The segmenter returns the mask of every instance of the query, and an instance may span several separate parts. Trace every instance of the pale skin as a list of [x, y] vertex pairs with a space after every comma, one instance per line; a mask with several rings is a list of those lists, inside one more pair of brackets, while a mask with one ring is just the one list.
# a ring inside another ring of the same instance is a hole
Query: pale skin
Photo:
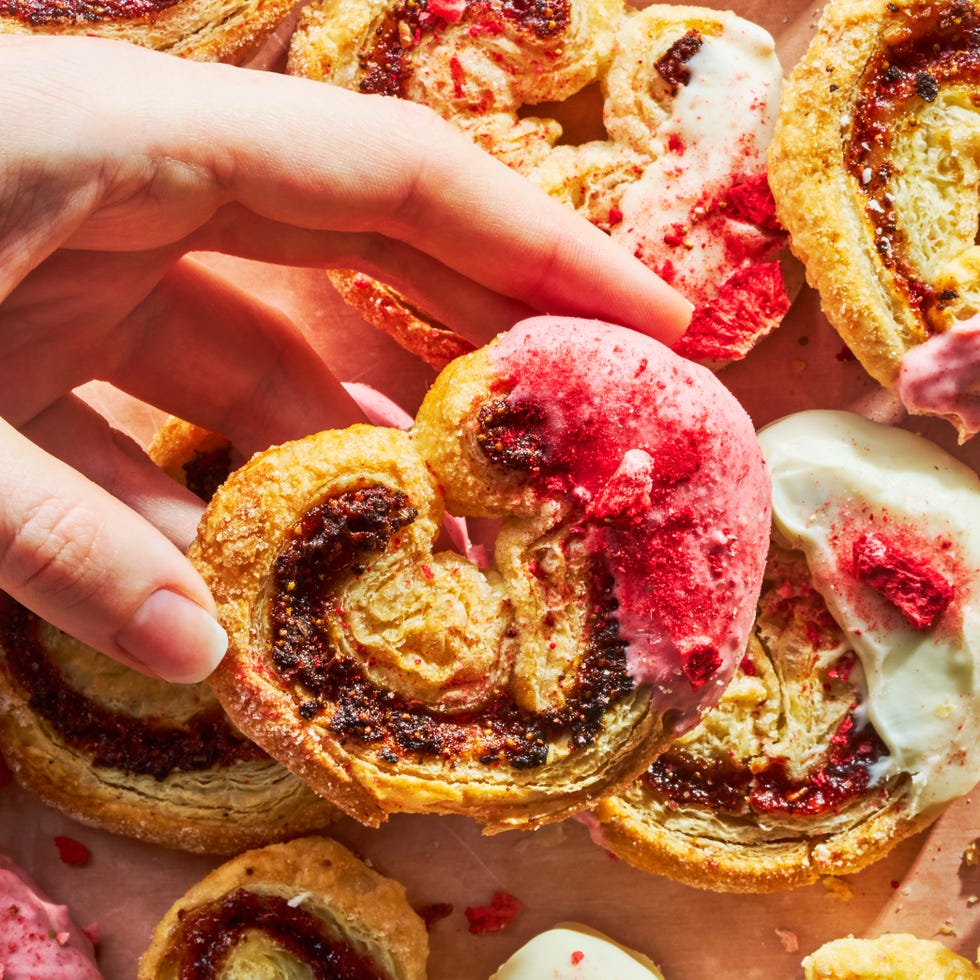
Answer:
[[196, 682], [211, 672], [226, 648], [211, 596], [185, 555], [201, 505], [157, 472], [134, 444], [118, 435], [72, 391], [92, 378], [107, 381], [141, 400], [230, 437], [245, 454], [312, 431], [363, 420], [361, 411], [295, 326], [186, 254], [205, 249], [287, 265], [357, 267], [391, 283], [479, 345], [534, 311], [592, 316], [624, 324], [670, 343], [682, 333], [690, 314], [688, 303], [607, 237], [480, 151], [436, 117], [416, 106], [265, 72], [191, 62], [96, 38], [0, 37], [0, 118], [4, 119], [0, 181], [0, 587], [54, 625], [139, 670], [175, 681]]

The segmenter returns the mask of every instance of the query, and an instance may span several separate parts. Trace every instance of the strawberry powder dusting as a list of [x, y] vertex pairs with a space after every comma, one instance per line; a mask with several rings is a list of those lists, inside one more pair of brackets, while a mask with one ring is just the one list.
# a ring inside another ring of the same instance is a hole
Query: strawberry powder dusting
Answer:
[[511, 415], [520, 431], [500, 436], [539, 452], [542, 465], [532, 478], [544, 497], [569, 501], [593, 554], [602, 557], [615, 581], [616, 619], [634, 681], [651, 685], [654, 707], [662, 713], [672, 712], [677, 731], [690, 725], [721, 694], [743, 653], [754, 618], [769, 539], [769, 482], [750, 419], [712, 373], [673, 354], [656, 341], [605, 323], [541, 316], [512, 328], [493, 350], [509, 406], [518, 406]]
[[0, 855], [0, 969], [5, 980], [102, 980], [102, 975], [95, 965], [93, 946], [87, 935], [72, 922], [67, 908], [54, 902], [40, 890], [36, 883], [10, 860]]

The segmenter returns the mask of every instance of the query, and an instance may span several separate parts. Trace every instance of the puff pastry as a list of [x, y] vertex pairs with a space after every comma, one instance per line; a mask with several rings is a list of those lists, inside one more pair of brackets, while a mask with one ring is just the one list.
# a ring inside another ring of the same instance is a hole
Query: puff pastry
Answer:
[[944, 980], [978, 980], [980, 973], [967, 959], [952, 952], [938, 941], [922, 939], [906, 934], [885, 934], [875, 939], [844, 938], [828, 942], [803, 960], [805, 980], [922, 980], [926, 978], [940, 978]]
[[[290, 45], [289, 72], [359, 90], [426, 103], [467, 133], [475, 142], [596, 224], [684, 293], [698, 309], [679, 350], [687, 357], [717, 364], [740, 358], [781, 320], [790, 302], [780, 260], [786, 236], [777, 224], [765, 172], [765, 149], [774, 125], [782, 74], [770, 36], [734, 14], [697, 7], [656, 5], [639, 12], [620, 0], [561, 0], [547, 5], [445, 0], [417, 4], [398, 0], [322, 0], [305, 8]], [[470, 345], [388, 288], [350, 270], [330, 273], [341, 294], [370, 321], [439, 368]]]
[[240, 63], [252, 55], [295, 6], [294, 0], [8, 0], [0, 6], [0, 34], [95, 34], [112, 39], [122, 40], [191, 59]]
[[898, 393], [910, 412], [948, 416], [964, 437], [980, 429], [975, 372], [978, 356], [976, 330], [962, 330], [980, 309], [980, 251], [976, 247], [978, 187], [977, 30], [980, 14], [975, 4], [958, 0], [891, 3], [886, 0], [832, 0], [825, 6], [817, 35], [788, 80], [769, 157], [770, 177], [779, 215], [832, 324], [868, 372], [884, 386]]
[[[454, 361], [435, 381], [409, 433], [363, 426], [323, 433], [261, 453], [232, 475], [210, 503], [191, 553], [216, 598], [231, 650], [209, 681], [238, 726], [314, 788], [364, 823], [377, 824], [391, 811], [467, 812], [491, 830], [533, 826], [566, 816], [639, 774], [670, 738], [719, 697], [743, 649], [754, 611], [768, 535], [768, 482], [747, 416], [713, 375], [638, 334], [590, 321], [539, 318], [520, 324], [494, 344]], [[454, 553], [431, 552], [445, 504], [452, 513], [500, 520], [493, 569], [481, 570]]]
[[[37, 793], [43, 800], [84, 823], [143, 840], [189, 851], [224, 854], [328, 827], [338, 813], [237, 730], [206, 685], [172, 685], [138, 673], [102, 655], [41, 620], [8, 597], [0, 594], [0, 738], [5, 758], [19, 783]], [[213, 492], [232, 459], [225, 441], [174, 419], [162, 429], [154, 452], [158, 462], [204, 493]]]
[[840, 412], [805, 412], [766, 428], [761, 436], [774, 483], [774, 531], [754, 633], [740, 668], [719, 705], [661, 756], [627, 792], [597, 804], [595, 839], [638, 867], [700, 887], [723, 891], [767, 891], [810, 883], [822, 875], [851, 874], [887, 854], [895, 844], [932, 822], [947, 801], [969, 791], [980, 777], [977, 745], [980, 666], [970, 639], [980, 604], [980, 543], [977, 539], [980, 482], [973, 472], [918, 436]]
[[424, 980], [428, 941], [423, 920], [410, 908], [402, 885], [377, 873], [335, 841], [321, 837], [308, 837], [247, 852], [224, 864], [194, 886], [170, 908], [154, 932], [150, 946], [141, 959], [137, 980], [214, 980], [233, 977], [322, 978], [326, 980]]

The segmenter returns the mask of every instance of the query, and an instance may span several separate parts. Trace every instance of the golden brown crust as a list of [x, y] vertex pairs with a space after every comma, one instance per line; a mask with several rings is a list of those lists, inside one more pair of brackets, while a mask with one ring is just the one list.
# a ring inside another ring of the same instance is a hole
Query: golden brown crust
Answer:
[[[969, 258], [975, 243], [978, 176], [972, 151], [975, 82], [968, 67], [976, 52], [954, 52], [955, 18], [978, 16], [972, 3], [874, 0], [831, 0], [824, 9], [818, 32], [784, 88], [779, 121], [769, 154], [770, 179], [781, 221], [790, 232], [792, 250], [805, 264], [808, 281], [819, 291], [824, 312], [868, 372], [883, 385], [894, 390], [905, 353], [975, 310], [967, 302], [979, 283]], [[915, 49], [933, 52], [918, 60], [916, 71], [898, 49]], [[961, 295], [951, 303], [942, 295], [951, 285]]]
[[[18, 782], [58, 809], [83, 823], [134, 838], [192, 852], [225, 854], [329, 827], [337, 813], [286, 770], [253, 747], [225, 721], [217, 701], [204, 685], [173, 685], [135, 673], [22, 611], [14, 612], [12, 600], [5, 600], [2, 657], [0, 661], [0, 735], [6, 760]], [[32, 696], [41, 688], [26, 689], [11, 662], [18, 634], [10, 632], [11, 615], [28, 617], [27, 636], [36, 627], [39, 645], [26, 647], [35, 679], [50, 665], [57, 673], [58, 701], [32, 706]], [[224, 740], [233, 757], [171, 769], [155, 753], [172, 750], [184, 738], [192, 758], [206, 752], [219, 738]], [[99, 726], [93, 743], [91, 725]], [[203, 744], [192, 733], [202, 731]]]
[[827, 942], [803, 960], [805, 980], [923, 980], [927, 978], [941, 978], [945, 980], [978, 980], [980, 973], [967, 959], [954, 953], [937, 941], [918, 938], [908, 934], [897, 933], [883, 935], [873, 939], [846, 938]]
[[[779, 260], [786, 237], [775, 224], [764, 172], [764, 144], [770, 134], [781, 73], [768, 35], [732, 14], [691, 6], [655, 5], [639, 12], [621, 0], [559, 0], [548, 9], [457, 0], [429, 8], [390, 0], [323, 0], [305, 7], [290, 45], [288, 72], [352, 89], [394, 95], [430, 106], [466, 133], [476, 143], [608, 233], [686, 295], [698, 309], [681, 354], [716, 366], [742, 357], [781, 321], [799, 281], [787, 286]], [[342, 294], [372, 324], [439, 369], [458, 353], [446, 328], [383, 283], [345, 270], [334, 276]], [[691, 84], [707, 86], [718, 73], [731, 72], [730, 84], [701, 98], [732, 101], [720, 115], [740, 120], [745, 131], [728, 146], [727, 124], [698, 126], [698, 108], [685, 123], [684, 96], [702, 41], [711, 52], [700, 77], [695, 66]], [[740, 211], [736, 202], [752, 196], [752, 207]], [[563, 127], [584, 137], [563, 138]]]
[[172, 3], [146, 4], [144, 13], [137, 10], [140, 6], [97, 2], [59, 3], [28, 0], [14, 5], [17, 15], [0, 16], [0, 33], [19, 34], [30, 33], [76, 35], [96, 34], [111, 39], [121, 40], [195, 60], [241, 63], [254, 53], [296, 5], [294, 0], [180, 0]]
[[[0, 597], [0, 732], [5, 757], [18, 782], [58, 809], [83, 823], [153, 843], [194, 852], [225, 854], [324, 829], [336, 819], [338, 813], [292, 774], [254, 747], [229, 721], [206, 685], [174, 685], [142, 675], [100, 654], [28, 613], [7, 597]], [[159, 428], [148, 451], [158, 466], [179, 482], [209, 494], [231, 461], [227, 440], [172, 417]]]
[[916, 814], [906, 799], [907, 783], [901, 776], [881, 786], [863, 786], [861, 754], [874, 763], [874, 731], [855, 722], [851, 709], [859, 701], [860, 667], [810, 582], [803, 556], [774, 544], [760, 601], [760, 612], [746, 658], [718, 706], [656, 762], [649, 773], [622, 794], [602, 800], [593, 812], [600, 824], [594, 833], [601, 843], [638, 868], [698, 887], [725, 892], [765, 892], [810, 884], [822, 876], [852, 874], [885, 856], [896, 844], [925, 827], [937, 814]]
[[[721, 695], [751, 626], [768, 536], [769, 490], [764, 465], [747, 416], [711, 374], [631, 331], [590, 321], [542, 317], [524, 322], [489, 345], [453, 361], [436, 379], [408, 432], [362, 425], [327, 431], [259, 453], [229, 477], [208, 505], [189, 555], [210, 587], [230, 650], [208, 681], [237, 725], [313, 788], [360, 821], [374, 825], [397, 811], [468, 814], [492, 831], [541, 825], [580, 811], [638, 776], [678, 729]], [[454, 553], [432, 551], [447, 507], [454, 516], [499, 521], [492, 567], [483, 570]], [[739, 454], [738, 475], [715, 464], [725, 453]], [[595, 437], [600, 449], [581, 436], [585, 425]]]
[[327, 271], [327, 275], [344, 301], [373, 326], [386, 332], [405, 349], [417, 355], [430, 366], [439, 370], [455, 358], [471, 351], [474, 345], [447, 327], [413, 307], [405, 298], [388, 286], [359, 272], [341, 269]]
[[[442, 498], [414, 437], [399, 431], [356, 426], [344, 431], [329, 431], [258, 455], [235, 474], [210, 504], [191, 555], [212, 590], [230, 640], [230, 652], [208, 681], [239, 726], [315, 789], [364, 823], [377, 824], [393, 811], [469, 813], [490, 829], [534, 826], [575, 813], [611, 785], [624, 785], [658, 751], [663, 728], [642, 694], [632, 693], [612, 707], [592, 747], [577, 753], [531, 726], [549, 747], [549, 762], [529, 767], [507, 764], [494, 719], [497, 692], [522, 690], [519, 677], [534, 673], [534, 665], [522, 660], [513, 637], [514, 602], [495, 575], [486, 576], [454, 554], [431, 552], [443, 514]], [[269, 608], [275, 601], [274, 566], [295, 532], [292, 527], [317, 504], [377, 486], [404, 493], [417, 516], [394, 534], [386, 551], [353, 560], [365, 567], [359, 575], [345, 571], [322, 609], [333, 647], [329, 668], [355, 671], [346, 688], [366, 695], [362, 706], [331, 694], [326, 681], [321, 702], [303, 684], [287, 687], [271, 661]], [[514, 521], [505, 561], [519, 567], [525, 549], [539, 541], [543, 530], [532, 521]], [[462, 492], [471, 511], [487, 498], [471, 499], [466, 475], [449, 495]], [[548, 643], [527, 640], [532, 651], [548, 650]], [[428, 461], [446, 484], [446, 474], [431, 457]], [[317, 704], [310, 719], [303, 718], [306, 704]], [[503, 576], [517, 574], [497, 559]], [[436, 422], [440, 440], [448, 433]]]
[[[137, 980], [177, 980], [183, 962], [193, 962], [186, 935], [200, 915], [215, 911], [225, 902], [257, 900], [271, 903], [270, 921], [290, 916], [300, 929], [308, 928], [342, 952], [349, 951], [372, 966], [381, 980], [425, 980], [428, 940], [424, 923], [409, 905], [402, 885], [377, 873], [336, 842], [322, 837], [309, 837], [248, 852], [224, 864], [194, 886], [170, 908], [154, 932], [150, 946], [141, 959]], [[238, 934], [219, 931], [218, 936], [231, 942], [227, 962], [217, 964], [222, 975], [255, 976], [275, 965], [275, 977], [308, 977], [310, 959], [279, 941], [268, 925]], [[297, 926], [285, 927], [287, 943], [297, 938]], [[213, 940], [208, 946], [211, 958], [217, 957]]]

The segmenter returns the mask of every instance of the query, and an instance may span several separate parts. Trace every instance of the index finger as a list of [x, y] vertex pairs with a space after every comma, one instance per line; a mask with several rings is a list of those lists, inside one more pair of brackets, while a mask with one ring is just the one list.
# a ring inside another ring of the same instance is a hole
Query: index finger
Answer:
[[[93, 139], [117, 162], [117, 184], [150, 183], [153, 195], [117, 197], [69, 240], [74, 247], [121, 248], [161, 227], [185, 236], [220, 205], [236, 201], [267, 219], [314, 231], [375, 231], [409, 244], [483, 286], [537, 310], [613, 320], [673, 343], [690, 319], [691, 305], [643, 264], [599, 230], [479, 148], [430, 110], [401, 100], [355, 93], [319, 82], [213, 64], [192, 63], [98, 39], [45, 38], [63, 45], [84, 45], [60, 60], [59, 71], [74, 74], [73, 88], [91, 95]], [[106, 84], [107, 66], [143, 83], [122, 88]], [[187, 218], [183, 229], [173, 216], [178, 203]], [[147, 224], [148, 207], [168, 220]]]

